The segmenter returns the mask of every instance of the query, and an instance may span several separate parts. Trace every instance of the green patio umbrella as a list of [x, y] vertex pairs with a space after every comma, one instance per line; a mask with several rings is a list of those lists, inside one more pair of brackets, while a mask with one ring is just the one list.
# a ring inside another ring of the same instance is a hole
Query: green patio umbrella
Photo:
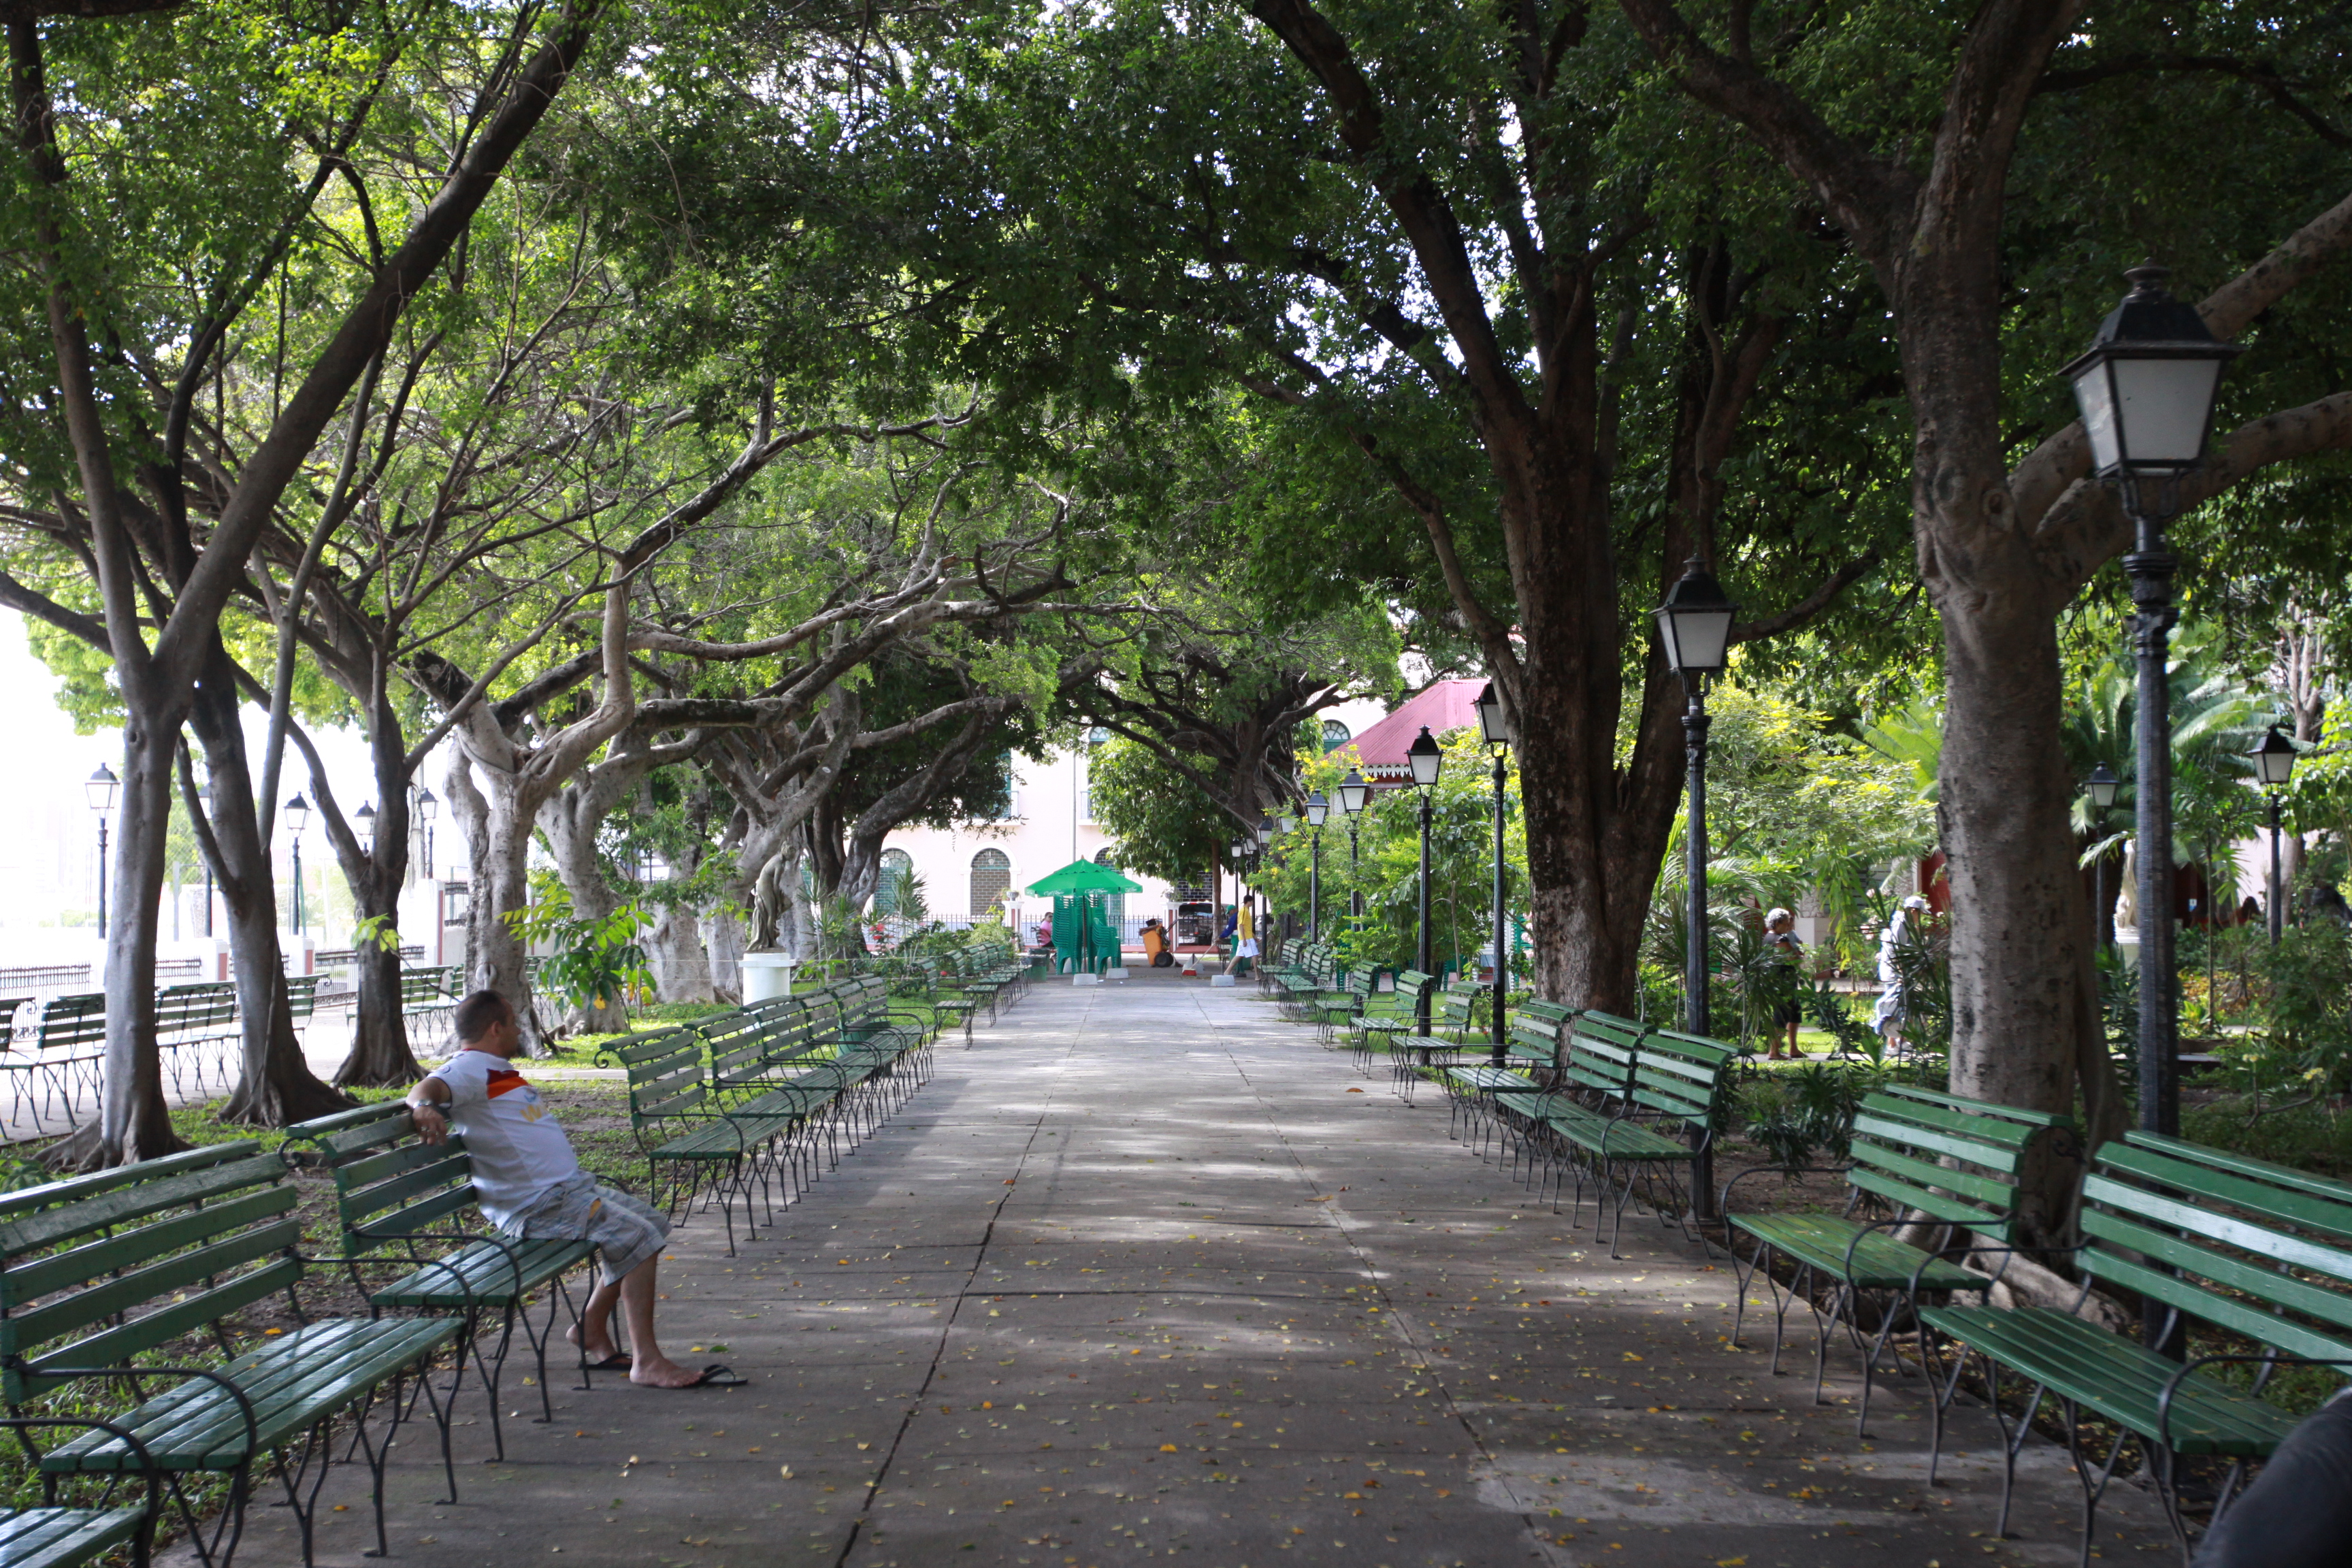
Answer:
[[1027, 886], [1025, 892], [1037, 895], [1066, 895], [1096, 892], [1111, 893], [1139, 892], [1143, 887], [1111, 867], [1081, 858]]

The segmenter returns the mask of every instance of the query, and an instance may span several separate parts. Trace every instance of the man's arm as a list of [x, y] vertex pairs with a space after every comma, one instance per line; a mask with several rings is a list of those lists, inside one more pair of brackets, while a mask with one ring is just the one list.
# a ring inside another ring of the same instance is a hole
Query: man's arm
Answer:
[[425, 1077], [407, 1095], [405, 1103], [421, 1141], [428, 1145], [437, 1145], [447, 1138], [449, 1128], [446, 1109], [453, 1098], [449, 1085], [436, 1075]]

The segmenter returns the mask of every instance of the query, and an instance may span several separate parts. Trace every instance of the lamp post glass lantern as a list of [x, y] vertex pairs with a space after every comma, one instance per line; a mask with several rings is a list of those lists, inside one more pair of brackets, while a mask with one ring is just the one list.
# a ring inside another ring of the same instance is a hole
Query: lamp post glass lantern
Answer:
[[1370, 805], [1370, 786], [1359, 771], [1351, 768], [1339, 785], [1339, 792], [1340, 808], [1348, 822], [1350, 851], [1349, 868], [1350, 877], [1349, 913], [1351, 921], [1361, 916], [1362, 905], [1360, 880], [1360, 819]]
[[366, 803], [354, 814], [353, 826], [362, 854], [372, 858], [375, 847], [377, 826], [377, 813], [372, 803]]
[[2163, 527], [2179, 509], [2181, 479], [2202, 461], [2223, 364], [2242, 350], [2215, 339], [2194, 307], [2168, 293], [2166, 268], [2147, 264], [2126, 271], [2133, 288], [2102, 323], [2089, 349], [2060, 370], [2073, 388], [2091, 447], [2093, 473], [2114, 487], [2134, 526], [2135, 544], [2124, 559], [2134, 603], [2137, 672], [2135, 840], [2141, 921], [2139, 956], [2138, 1121], [2143, 1130], [2173, 1136], [2179, 1131], [2177, 981], [2172, 922], [2171, 741], [2168, 705], [2168, 632], [2175, 617], [2169, 586], [2178, 563], [2166, 548]]
[[[1412, 778], [1419, 792], [1419, 849], [1417, 967], [1423, 975], [1433, 974], [1433, 949], [1431, 924], [1431, 852], [1433, 790], [1443, 769], [1443, 752], [1427, 726], [1423, 726], [1406, 753]], [[1423, 1038], [1431, 1035], [1431, 1008], [1428, 986], [1424, 984], [1417, 1001], [1415, 1035]]]
[[2284, 919], [2284, 890], [2281, 873], [2281, 793], [2290, 781], [2296, 756], [2294, 745], [2273, 725], [2249, 755], [2267, 798], [2270, 845], [2267, 908], [2268, 938], [2273, 946], [2282, 940]]
[[[2104, 837], [2105, 814], [2113, 807], [2118, 795], [2120, 779], [2104, 761], [2095, 767], [2084, 786], [2092, 808], [2091, 815], [2095, 838]], [[2094, 863], [2094, 927], [2100, 947], [2110, 945], [2109, 903], [2105, 885], [2106, 855], [2103, 851]]]
[[[1693, 556], [1654, 616], [1668, 668], [1681, 677], [1685, 691], [1686, 847], [1685, 1029], [1696, 1036], [1707, 1034], [1709, 1004], [1707, 955], [1706, 836], [1705, 766], [1706, 738], [1711, 722], [1704, 706], [1706, 679], [1724, 670], [1737, 608], [1698, 556]], [[1694, 1194], [1696, 1217], [1713, 1219], [1715, 1205], [1710, 1148], [1701, 1129], [1694, 1129]]]
[[105, 942], [109, 921], [107, 864], [109, 823], [119, 789], [119, 778], [102, 763], [85, 782], [86, 799], [98, 818], [98, 927], [101, 942]]
[[1493, 856], [1492, 919], [1494, 961], [1490, 1001], [1490, 1047], [1493, 1064], [1500, 1068], [1507, 1058], [1506, 1007], [1507, 936], [1506, 851], [1505, 847], [1507, 728], [1498, 685], [1490, 679], [1475, 702], [1482, 739], [1491, 749]]

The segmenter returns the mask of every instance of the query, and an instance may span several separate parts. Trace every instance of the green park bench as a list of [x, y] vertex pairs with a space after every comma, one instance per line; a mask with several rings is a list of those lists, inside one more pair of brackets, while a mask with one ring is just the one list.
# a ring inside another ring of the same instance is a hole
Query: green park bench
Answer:
[[599, 1049], [597, 1060], [620, 1066], [626, 1077], [631, 1134], [646, 1163], [650, 1199], [681, 1223], [690, 1215], [695, 1198], [702, 1194], [720, 1206], [730, 1257], [735, 1255], [734, 1205], [740, 1199], [744, 1206], [747, 1239], [753, 1239], [752, 1190], [773, 1156], [772, 1146], [793, 1134], [795, 1118], [730, 1112], [710, 1087], [702, 1037], [692, 1028], [672, 1028], [622, 1037]]
[[1563, 1005], [1531, 998], [1520, 1002], [1508, 1019], [1504, 1063], [1465, 1062], [1444, 1068], [1444, 1080], [1454, 1104], [1454, 1115], [1480, 1131], [1482, 1155], [1486, 1134], [1494, 1127], [1494, 1097], [1503, 1094], [1539, 1095], [1546, 1091], [1559, 1069], [1562, 1031], [1571, 1024], [1575, 1013]]
[[[530, 1240], [487, 1232], [467, 1221], [478, 1211], [469, 1160], [461, 1136], [430, 1146], [418, 1140], [405, 1102], [387, 1100], [289, 1127], [281, 1153], [289, 1167], [325, 1170], [334, 1182], [345, 1268], [373, 1310], [459, 1316], [465, 1321], [460, 1343], [470, 1347], [488, 1395], [496, 1456], [505, 1459], [499, 1392], [502, 1372], [518, 1324], [535, 1355], [543, 1423], [552, 1419], [546, 1352], [565, 1293], [562, 1278], [593, 1256], [592, 1243], [565, 1240]], [[528, 1308], [531, 1294], [549, 1291], [548, 1321], [534, 1327]], [[489, 1313], [499, 1318], [495, 1347], [485, 1352], [480, 1328]]]
[[290, 1021], [299, 1028], [308, 1025], [315, 1016], [318, 990], [324, 976], [317, 973], [303, 975], [289, 975], [286, 979]]
[[[1854, 1120], [1849, 1152], [1847, 1201], [1843, 1213], [1734, 1213], [1731, 1195], [1740, 1181], [1767, 1173], [1793, 1173], [1785, 1167], [1759, 1165], [1724, 1183], [1720, 1209], [1732, 1237], [1746, 1236], [1754, 1244], [1744, 1260], [1733, 1247], [1738, 1281], [1732, 1340], [1738, 1343], [1750, 1284], [1760, 1278], [1770, 1295], [1776, 1323], [1769, 1370], [1777, 1375], [1788, 1311], [1801, 1300], [1812, 1310], [1816, 1330], [1815, 1403], [1820, 1403], [1829, 1340], [1841, 1327], [1854, 1333], [1855, 1307], [1863, 1296], [1879, 1298], [1879, 1329], [1865, 1355], [1858, 1427], [1866, 1421], [1874, 1372], [1896, 1328], [1914, 1321], [1920, 1296], [1986, 1292], [2000, 1275], [1969, 1270], [1960, 1260], [1974, 1251], [1970, 1236], [1991, 1238], [2005, 1249], [2018, 1242], [2019, 1170], [2042, 1143], [2058, 1142], [2051, 1153], [2080, 1159], [2072, 1118], [1892, 1084], [1864, 1099]], [[1795, 1268], [1785, 1288], [1772, 1271], [1775, 1256]], [[1892, 1234], [1899, 1229], [1920, 1232], [1906, 1239]]]
[[19, 1051], [14, 1040], [5, 1064], [9, 1070], [12, 1093], [12, 1117], [30, 1112], [37, 1121], [53, 1110], [71, 1127], [78, 1124], [78, 1104], [85, 1091], [92, 1103], [97, 1098], [105, 1042], [106, 1003], [102, 992], [50, 997], [43, 1005], [32, 1032], [30, 1051]]
[[[2126, 1447], [2137, 1447], [2177, 1536], [2187, 1542], [2179, 1507], [2180, 1459], [2193, 1458], [2228, 1460], [2212, 1516], [2223, 1516], [2247, 1463], [2266, 1459], [2296, 1425], [2298, 1417], [2262, 1396], [2266, 1381], [2280, 1366], [2321, 1365], [2352, 1380], [2352, 1184], [2157, 1134], [2133, 1132], [2097, 1150], [2083, 1184], [2079, 1226], [2085, 1242], [2074, 1253], [2085, 1282], [2137, 1293], [2149, 1305], [2167, 1310], [2158, 1346], [2194, 1319], [2246, 1348], [2178, 1360], [2068, 1311], [2049, 1307], [1928, 1306], [1920, 1321], [1957, 1345], [1952, 1372], [1938, 1389], [1928, 1479], [1933, 1484], [1949, 1399], [1969, 1354], [1981, 1361], [2005, 1441], [2005, 1472], [1995, 1538], [2007, 1528], [2017, 1455], [2032, 1433], [2031, 1410], [2053, 1399], [2072, 1434], [2084, 1416], [2108, 1423], [2116, 1433], [2104, 1462], [2080, 1442], [2075, 1456], [2084, 1502], [2082, 1552], [2088, 1561], [2099, 1500]], [[2032, 1386], [2028, 1418], [2012, 1423], [1998, 1404], [2002, 1373]], [[2219, 1364], [2252, 1368], [2250, 1386], [2213, 1376]]]
[[[132, 1407], [109, 1416], [110, 1430], [90, 1430], [37, 1454], [45, 1485], [92, 1484], [141, 1473], [160, 1477], [202, 1558], [226, 1568], [241, 1537], [257, 1467], [278, 1475], [301, 1536], [303, 1563], [311, 1563], [317, 1486], [337, 1452], [364, 1454], [373, 1474], [378, 1552], [385, 1548], [381, 1501], [387, 1451], [412, 1406], [411, 1378], [439, 1426], [445, 1477], [456, 1499], [447, 1410], [429, 1370], [462, 1330], [458, 1319], [310, 1318], [301, 1311], [299, 1287], [306, 1275], [294, 1187], [280, 1159], [244, 1143], [139, 1164], [11, 1194], [0, 1207], [0, 1395], [20, 1419], [30, 1404], [69, 1390], [87, 1404], [89, 1387], [122, 1387]], [[280, 1296], [295, 1309], [299, 1326], [238, 1349], [230, 1338], [241, 1315]], [[226, 1507], [207, 1527], [182, 1483], [196, 1474], [226, 1481]], [[196, 1337], [217, 1340], [226, 1358], [209, 1366], [145, 1360]], [[372, 1434], [369, 1420], [380, 1405], [388, 1415], [387, 1430]], [[331, 1438], [330, 1426], [346, 1416], [350, 1434]]]
[[[911, 1016], [892, 1011], [887, 988], [867, 981], [851, 980], [829, 987], [811, 998], [822, 1045], [830, 1047], [837, 1071], [852, 1079], [860, 1090], [859, 1111], [869, 1118], [869, 1131], [919, 1084], [927, 1057], [928, 1027]], [[904, 1075], [898, 1070], [901, 1062], [911, 1058], [914, 1063]]]
[[446, 1054], [441, 1047], [455, 1045], [446, 1037], [464, 979], [457, 966], [404, 968], [401, 973], [401, 1006], [404, 1027], [414, 1044], [424, 1046], [424, 1054], [436, 1058]]
[[[1700, 1037], [1657, 1030], [1597, 1010], [1580, 1014], [1570, 1034], [1560, 1089], [1531, 1106], [1514, 1095], [1497, 1096], [1497, 1104], [1525, 1118], [1529, 1153], [1549, 1150], [1555, 1187], [1562, 1175], [1573, 1175], [1572, 1225], [1588, 1175], [1594, 1179], [1597, 1230], [1613, 1188], [1615, 1220], [1609, 1237], [1612, 1257], [1619, 1256], [1624, 1210], [1632, 1199], [1636, 1172], [1654, 1184], [1654, 1205], [1663, 1220], [1669, 1203], [1677, 1207], [1685, 1233], [1699, 1240], [1677, 1172], [1698, 1168], [1711, 1143], [1716, 1105], [1726, 1066], [1737, 1057], [1735, 1048]], [[1654, 1184], [1663, 1179], [1668, 1191], [1658, 1202]]]
[[1335, 1044], [1341, 1030], [1350, 1030], [1377, 992], [1378, 964], [1365, 963], [1350, 966], [1338, 976], [1331, 987], [1316, 997], [1312, 1006], [1320, 1041], [1326, 1047]]
[[1426, 1037], [1411, 1032], [1391, 1035], [1389, 1041], [1392, 1084], [1408, 1105], [1413, 1102], [1417, 1086], [1427, 1080], [1444, 1085], [1452, 1063], [1440, 1058], [1491, 1057], [1491, 1038], [1484, 1018], [1486, 988], [1469, 982], [1457, 982], [1444, 985], [1431, 994], [1432, 1029]]
[[162, 1064], [174, 1089], [184, 1096], [204, 1091], [207, 1063], [213, 1067], [222, 1093], [230, 1089], [229, 1065], [240, 1053], [229, 1047], [242, 1045], [235, 985], [224, 983], [194, 983], [164, 987], [156, 993], [156, 1033]]
[[1286, 1014], [1305, 1021], [1312, 1018], [1315, 999], [1337, 986], [1339, 973], [1335, 951], [1327, 944], [1293, 942], [1287, 959], [1260, 970], [1263, 986], [1273, 992]]
[[700, 1026], [710, 1051], [710, 1087], [730, 1115], [791, 1118], [796, 1126], [779, 1142], [777, 1168], [785, 1184], [785, 1202], [817, 1178], [815, 1153], [821, 1139], [830, 1165], [837, 1165], [843, 1128], [854, 1141], [856, 1129], [847, 1123], [848, 1096], [856, 1086], [832, 1058], [819, 1015], [832, 1011], [806, 994], [759, 1003], [737, 1015], [704, 1021]]
[[1438, 985], [1436, 976], [1409, 969], [1397, 974], [1391, 992], [1371, 995], [1354, 1021], [1351, 1031], [1359, 1068], [1369, 1075], [1372, 1058], [1389, 1054], [1397, 1037], [1414, 1035], [1418, 1026], [1417, 1011], [1423, 993]]

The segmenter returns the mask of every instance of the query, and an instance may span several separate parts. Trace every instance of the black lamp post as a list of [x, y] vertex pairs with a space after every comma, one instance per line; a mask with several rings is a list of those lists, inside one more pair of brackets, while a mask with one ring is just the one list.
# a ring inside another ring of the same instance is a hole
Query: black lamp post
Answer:
[[1360, 878], [1360, 856], [1359, 835], [1360, 816], [1368, 808], [1372, 788], [1357, 769], [1351, 769], [1339, 786], [1339, 804], [1349, 826], [1350, 848], [1350, 920], [1361, 917], [1362, 908]]
[[[2095, 838], [2103, 837], [2106, 813], [2113, 807], [2117, 797], [2120, 781], [2112, 769], [2104, 762], [2095, 766], [2086, 784], [2086, 792], [2092, 806], [2092, 820]], [[2106, 857], [2103, 851], [2094, 864], [2095, 880], [2095, 933], [2107, 931], [2107, 896], [2105, 879]]]
[[[211, 859], [200, 853], [199, 858], [203, 864], [205, 879], [205, 902], [204, 934], [207, 939], [215, 936], [213, 902], [215, 896]], [[196, 793], [197, 808], [208, 817], [211, 795], [208, 777], [205, 782], [199, 784]]]
[[1654, 616], [1669, 668], [1681, 676], [1686, 694], [1685, 732], [1687, 812], [1686, 851], [1687, 906], [1685, 967], [1685, 1027], [1693, 1034], [1705, 1034], [1708, 1023], [1707, 925], [1706, 872], [1707, 856], [1705, 778], [1706, 741], [1711, 721], [1704, 710], [1704, 689], [1707, 678], [1720, 673], [1727, 664], [1728, 638], [1737, 608], [1695, 555]]
[[[1442, 770], [1444, 753], [1425, 725], [1406, 752], [1412, 782], [1419, 790], [1419, 858], [1417, 968], [1425, 975], [1433, 973], [1431, 919], [1431, 849], [1433, 790]], [[1425, 1037], [1431, 1034], [1431, 1011], [1429, 989], [1424, 984], [1417, 1001], [1415, 1035]]]
[[299, 793], [286, 803], [284, 814], [289, 835], [295, 900], [296, 934], [299, 939], [305, 931], [300, 849], [300, 838], [307, 823], [310, 805]]
[[1491, 1048], [1494, 1064], [1501, 1066], [1507, 1058], [1506, 1009], [1507, 930], [1507, 926], [1505, 837], [1507, 774], [1505, 758], [1510, 742], [1498, 685], [1489, 681], [1475, 703], [1483, 740], [1492, 750], [1493, 832], [1493, 877], [1492, 918], [1494, 935], [1493, 985], [1491, 998]]
[[377, 813], [372, 803], [366, 803], [354, 814], [353, 826], [362, 856], [372, 859], [374, 854], [377, 826]]
[[[1724, 670], [1736, 608], [1697, 556], [1694, 555], [1654, 616], [1669, 668], [1681, 676], [1688, 700], [1685, 719], [1686, 762], [1686, 875], [1685, 1029], [1703, 1036], [1708, 1027], [1707, 908], [1706, 876], [1707, 856], [1705, 778], [1706, 742], [1711, 721], [1703, 707], [1706, 680]], [[1693, 1172], [1695, 1213], [1702, 1221], [1716, 1217], [1710, 1142], [1703, 1127], [1691, 1131], [1696, 1151]]]
[[106, 764], [102, 763], [84, 783], [89, 805], [98, 816], [98, 925], [101, 942], [105, 941], [109, 924], [107, 863], [109, 824], [119, 789], [119, 780]]
[[2177, 983], [2172, 911], [2171, 742], [2168, 682], [2168, 635], [2178, 616], [2169, 600], [2176, 562], [2165, 547], [2164, 526], [2179, 509], [2180, 480], [2201, 462], [2223, 364], [2241, 350], [2215, 340], [2194, 308], [2166, 291], [2167, 268], [2145, 264], [2126, 271], [2133, 289], [2101, 324], [2091, 349], [2060, 371], [2073, 384], [2096, 476], [2114, 485], [2135, 528], [2135, 547], [2124, 557], [2134, 602], [2137, 670], [2136, 829], [2139, 910], [2139, 1126], [2168, 1136], [2179, 1133]]
[[1318, 790], [1308, 796], [1305, 809], [1310, 830], [1310, 891], [1308, 919], [1309, 942], [1319, 942], [1319, 831], [1328, 816], [1328, 804], [1326, 796]]
[[2274, 725], [2269, 727], [2263, 740], [2249, 753], [2267, 796], [2270, 836], [2270, 852], [2267, 919], [2270, 942], [2275, 946], [2283, 938], [2284, 907], [2281, 874], [2281, 791], [2288, 784], [2296, 756], [2294, 746]]

